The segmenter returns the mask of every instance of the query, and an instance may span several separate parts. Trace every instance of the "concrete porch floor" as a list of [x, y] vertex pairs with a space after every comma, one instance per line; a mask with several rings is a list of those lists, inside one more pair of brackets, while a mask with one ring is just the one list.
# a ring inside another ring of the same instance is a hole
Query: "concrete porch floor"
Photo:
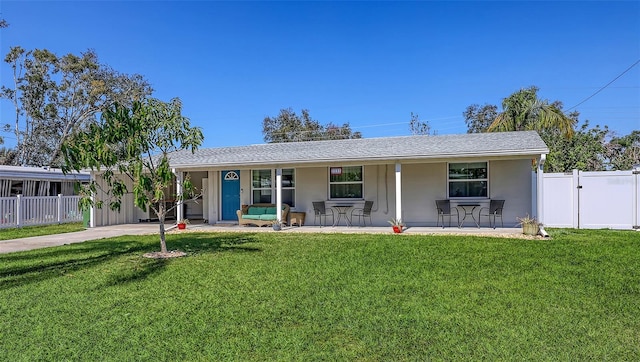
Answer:
[[[212, 225], [205, 224], [200, 222], [193, 222], [188, 226], [186, 231], [237, 232], [274, 232], [297, 233], [341, 233], [345, 234], [356, 233], [385, 234], [393, 234], [391, 226], [368, 226], [364, 227], [358, 226], [321, 226], [316, 225], [292, 226], [283, 226], [281, 231], [275, 231], [270, 227], [242, 226], [235, 224], [222, 222]], [[462, 235], [490, 235], [497, 236], [522, 235], [522, 227], [510, 228], [499, 228], [479, 227], [466, 225], [460, 228], [454, 226], [450, 227], [430, 227], [414, 226], [405, 228], [402, 234], [412, 234], [433, 235], [437, 234]]]
[[[159, 232], [159, 224], [151, 222], [152, 223], [138, 223], [90, 228], [83, 231], [68, 233], [24, 238], [0, 241], [0, 254], [43, 248], [125, 235], [134, 235], [155, 234]], [[241, 226], [229, 223], [220, 223], [213, 225], [205, 224], [201, 221], [194, 220], [188, 225], [186, 230], [178, 230], [173, 223], [164, 224], [168, 233], [191, 232], [245, 232], [249, 233], [260, 232], [285, 233], [325, 233], [348, 234], [394, 234], [390, 226], [381, 227], [337, 226], [283, 226], [282, 231], [275, 231], [270, 227]], [[522, 228], [495, 228], [465, 226], [461, 228], [455, 227], [407, 227], [401, 235], [436, 235], [440, 234], [451, 235], [469, 235], [492, 236], [522, 238]]]

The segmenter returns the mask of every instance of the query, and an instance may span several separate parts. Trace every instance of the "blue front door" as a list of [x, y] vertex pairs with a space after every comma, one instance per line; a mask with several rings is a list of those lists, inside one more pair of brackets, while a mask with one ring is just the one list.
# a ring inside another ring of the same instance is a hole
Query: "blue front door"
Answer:
[[237, 171], [222, 171], [222, 190], [221, 188], [222, 195], [222, 208], [221, 212], [222, 216], [222, 220], [237, 220], [237, 216], [236, 212], [240, 207], [240, 173]]

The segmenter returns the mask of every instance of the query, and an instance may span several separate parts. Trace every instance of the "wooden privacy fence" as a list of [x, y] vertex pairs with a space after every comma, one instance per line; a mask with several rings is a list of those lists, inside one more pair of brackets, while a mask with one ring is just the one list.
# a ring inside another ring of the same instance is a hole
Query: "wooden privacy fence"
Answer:
[[83, 221], [83, 215], [78, 205], [81, 196], [65, 196], [61, 195], [55, 196], [26, 196], [18, 195], [14, 197], [0, 197], [0, 228], [4, 228], [66, 223]]
[[640, 170], [586, 172], [575, 170], [571, 173], [551, 173], [543, 175], [543, 224], [548, 227], [558, 227], [596, 229], [600, 228], [621, 229], [638, 229], [640, 224]]

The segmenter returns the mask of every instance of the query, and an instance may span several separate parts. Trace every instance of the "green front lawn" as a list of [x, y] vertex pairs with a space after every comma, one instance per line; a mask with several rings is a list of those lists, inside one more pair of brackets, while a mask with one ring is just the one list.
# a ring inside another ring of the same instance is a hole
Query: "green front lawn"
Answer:
[[491, 360], [640, 360], [640, 232], [551, 230], [552, 240], [501, 239], [488, 237], [264, 233], [184, 233], [167, 235], [169, 249], [188, 251], [187, 257], [166, 260], [142, 259], [142, 253], [159, 250], [158, 236], [121, 237], [0, 256], [0, 361], [112, 360], [215, 361], [226, 360], [361, 360], [374, 361], [482, 359]]
[[39, 226], [30, 226], [18, 228], [8, 228], [0, 229], [0, 241], [5, 240], [9, 240], [23, 238], [27, 237], [48, 235], [65, 233], [85, 230], [83, 224], [79, 222], [74, 223], [68, 223]]

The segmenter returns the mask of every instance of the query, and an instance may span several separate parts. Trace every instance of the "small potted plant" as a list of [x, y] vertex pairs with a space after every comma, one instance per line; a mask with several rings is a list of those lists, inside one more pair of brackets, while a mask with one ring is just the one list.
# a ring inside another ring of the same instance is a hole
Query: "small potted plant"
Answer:
[[276, 220], [272, 223], [272, 227], [274, 231], [280, 231], [282, 228], [282, 222], [280, 220]]
[[405, 226], [401, 219], [395, 219], [395, 218], [388, 221], [391, 225], [393, 229], [394, 233], [402, 233], [404, 226]]
[[528, 216], [527, 214], [525, 217], [518, 217], [517, 219], [519, 223], [519, 225], [521, 225], [523, 229], [523, 234], [528, 235], [536, 235], [538, 234], [541, 223], [538, 222], [536, 218]]
[[182, 219], [178, 221], [177, 226], [180, 230], [186, 229], [186, 225], [189, 224], [189, 220], [187, 219]]

